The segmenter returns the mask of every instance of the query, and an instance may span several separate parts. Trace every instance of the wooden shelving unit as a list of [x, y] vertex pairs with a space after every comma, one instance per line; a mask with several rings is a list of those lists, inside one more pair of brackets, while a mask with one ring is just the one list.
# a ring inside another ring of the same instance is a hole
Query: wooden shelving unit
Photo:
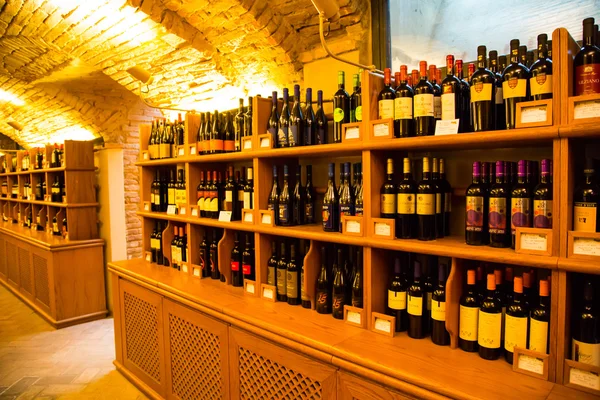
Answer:
[[[191, 150], [198, 120], [196, 115], [186, 116], [187, 140], [182, 158], [163, 160], [145, 160], [149, 127], [140, 130], [142, 154], [140, 158], [142, 202], [138, 215], [143, 219], [144, 251], [150, 251], [149, 235], [156, 219], [170, 221], [163, 233], [163, 248], [168, 248], [173, 223], [185, 226], [188, 237], [188, 259], [192, 265], [197, 258], [200, 235], [210, 228], [224, 228], [223, 239], [219, 242], [220, 266], [229, 283], [228, 258], [232, 247], [231, 231], [254, 232], [256, 252], [256, 278], [251, 289], [233, 288], [222, 283], [195, 278], [190, 267], [187, 275], [137, 259], [111, 264], [114, 285], [135, 284], [231, 325], [229, 339], [240, 329], [337, 368], [339, 393], [355, 393], [354, 398], [372, 398], [349, 389], [356, 383], [369, 394], [378, 393], [379, 397], [399, 393], [426, 398], [445, 396], [464, 398], [516, 398], [525, 393], [534, 398], [550, 398], [557, 389], [563, 396], [571, 390], [564, 387], [570, 340], [568, 327], [570, 296], [567, 285], [569, 270], [600, 274], [600, 256], [596, 262], [566, 256], [568, 232], [572, 225], [572, 193], [580, 143], [600, 136], [598, 124], [584, 122], [566, 123], [572, 74], [573, 40], [562, 27], [553, 33], [554, 61], [554, 78], [551, 126], [440, 136], [377, 140], [370, 132], [377, 117], [377, 96], [383, 85], [383, 77], [365, 71], [362, 77], [363, 123], [359, 124], [360, 138], [337, 144], [281, 149], [260, 149], [258, 136], [263, 130], [270, 111], [266, 99], [254, 98], [254, 135], [251, 148], [238, 153], [211, 155], [193, 155]], [[516, 372], [503, 360], [489, 362], [457, 349], [458, 301], [462, 293], [466, 264], [470, 260], [542, 269], [551, 276], [551, 315], [547, 381]], [[510, 249], [469, 246], [464, 243], [464, 197], [459, 196], [470, 182], [469, 172], [473, 160], [552, 158], [553, 162], [553, 228], [547, 232], [554, 244], [545, 255], [520, 254]], [[360, 329], [297, 307], [270, 302], [262, 297], [261, 285], [266, 283], [266, 264], [274, 235], [311, 241], [310, 251], [304, 259], [305, 283], [314, 307], [314, 284], [319, 265], [320, 243], [337, 243], [364, 247], [364, 304]], [[320, 224], [294, 227], [275, 227], [261, 223], [261, 211], [266, 210], [273, 165], [312, 165], [317, 188], [325, 182], [322, 172], [327, 162], [362, 161], [364, 196], [364, 216], [362, 220], [362, 236], [323, 232]], [[430, 242], [381, 238], [374, 233], [373, 222], [380, 216], [379, 189], [384, 181], [385, 158], [418, 157], [424, 155], [445, 157], [450, 181], [455, 190], [451, 236]], [[452, 341], [450, 348], [434, 346], [429, 339], [414, 340], [401, 333], [390, 338], [373, 332], [372, 315], [385, 311], [384, 294], [391, 268], [393, 250], [446, 257], [451, 261], [452, 269], [447, 284], [446, 326]], [[223, 169], [225, 164], [254, 167], [255, 201], [252, 223], [219, 221], [211, 219], [151, 212], [143, 209], [149, 198], [149, 186], [154, 176], [154, 169], [178, 164], [185, 168], [188, 199], [194, 199], [200, 169]], [[118, 352], [117, 361], [127, 376], [142, 387], [148, 383], [127, 364], [126, 355]], [[117, 347], [126, 340], [122, 327], [127, 317], [123, 315], [116, 322]], [[306, 326], [293, 323], [297, 318], [319, 325], [317, 337], [313, 339]], [[226, 380], [233, 382], [231, 396], [235, 397], [241, 377], [232, 369]], [[153, 390], [163, 397], [170, 393], [171, 387], [158, 385], [162, 391]], [[278, 360], [288, 368], [294, 369], [293, 361]], [[331, 332], [343, 340], [331, 344]], [[575, 391], [577, 397], [584, 396], [583, 392]], [[165, 336], [170, 328], [165, 324]], [[342, 338], [351, 331], [351, 337]]]
[[[104, 241], [98, 238], [98, 231], [95, 170], [92, 142], [65, 141], [62, 167], [33, 169], [34, 160], [32, 156], [30, 170], [21, 171], [23, 151], [0, 157], [0, 164], [8, 157], [8, 165], [12, 164], [11, 157], [16, 157], [17, 170], [0, 174], [0, 184], [6, 181], [8, 189], [7, 197], [0, 197], [0, 212], [3, 218], [0, 222], [0, 282], [31, 307], [55, 327], [60, 328], [104, 317], [107, 313], [106, 304], [103, 252]], [[55, 176], [65, 184], [65, 194], [62, 202], [50, 202], [50, 194]], [[46, 182], [46, 196], [41, 200], [35, 200], [35, 186], [42, 181]], [[48, 146], [43, 150], [44, 168], [48, 165], [53, 147]], [[32, 196], [26, 199], [24, 188], [27, 181], [31, 183]], [[54, 216], [61, 235], [53, 235], [52, 230]], [[30, 211], [32, 216], [32, 228], [25, 226]], [[68, 226], [63, 231], [63, 220], [65, 216]], [[10, 197], [14, 186], [17, 198]], [[36, 230], [36, 224], [44, 226], [44, 230]]]

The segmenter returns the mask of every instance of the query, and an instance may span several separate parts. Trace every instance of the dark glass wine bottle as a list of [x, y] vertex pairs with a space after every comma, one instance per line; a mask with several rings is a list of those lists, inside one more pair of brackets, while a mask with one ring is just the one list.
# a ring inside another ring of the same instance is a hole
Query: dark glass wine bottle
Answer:
[[439, 162], [439, 166], [440, 178], [438, 183], [442, 189], [444, 194], [443, 198], [444, 212], [444, 235], [449, 237], [450, 233], [450, 217], [452, 210], [452, 188], [450, 184], [446, 178], [446, 172], [445, 163], [444, 159], [440, 158]]
[[326, 248], [323, 244], [321, 247], [321, 266], [319, 274], [317, 281], [316, 290], [316, 309], [317, 313], [323, 314], [327, 314], [331, 313], [331, 300], [330, 291], [329, 272], [327, 266], [327, 253]]
[[253, 168], [249, 167], [247, 170], [247, 177], [246, 182], [244, 186], [243, 203], [243, 209], [254, 209], [255, 204], [254, 201], [254, 196], [253, 173]]
[[356, 173], [355, 184], [355, 216], [364, 216], [364, 206], [363, 191], [362, 168], [362, 163], [356, 163], [355, 166]]
[[235, 137], [234, 135], [235, 145], [235, 151], [241, 151], [243, 132], [244, 134], [244, 99], [240, 97], [239, 104], [238, 112], [235, 116], [234, 119]]
[[251, 97], [248, 97], [248, 106], [247, 111], [244, 115], [244, 125], [243, 136], [246, 137], [251, 137], [252, 135], [252, 130], [253, 108], [253, 97], [249, 96]]
[[224, 141], [223, 142], [223, 152], [236, 152], [236, 144], [234, 128], [233, 120], [230, 112], [226, 112], [224, 116], [224, 120], [225, 122], [223, 128]]
[[450, 344], [450, 338], [445, 326], [446, 316], [446, 288], [447, 266], [445, 263], [440, 263], [438, 267], [438, 282], [432, 294], [431, 314], [432, 322], [431, 320], [432, 326], [431, 336], [432, 342], [438, 345], [445, 346]]
[[411, 172], [411, 162], [409, 158], [404, 158], [403, 163], [403, 179], [399, 184], [397, 188], [397, 202], [396, 225], [396, 238], [409, 239], [416, 237], [417, 218], [416, 211], [416, 194], [417, 188]]
[[294, 205], [293, 204], [293, 198], [290, 194], [289, 183], [289, 177], [288, 166], [284, 164], [283, 181], [283, 185], [279, 196], [278, 203], [278, 225], [285, 226], [289, 226], [293, 225], [292, 214]]
[[460, 88], [462, 96], [460, 106], [461, 110], [460, 111], [461, 121], [459, 124], [459, 133], [470, 132], [472, 129], [470, 113], [470, 86], [467, 80], [463, 79], [463, 60], [457, 58], [456, 63], [456, 71], [457, 77], [460, 81]]
[[392, 219], [396, 217], [396, 196], [397, 198], [396, 186], [394, 185], [393, 178], [394, 170], [393, 159], [389, 158], [388, 157], [386, 165], [386, 179], [380, 189], [380, 214], [381, 218], [392, 218]]
[[428, 322], [424, 316], [424, 311], [426, 307], [426, 299], [425, 294], [421, 280], [421, 264], [417, 261], [414, 262], [413, 281], [408, 289], [407, 300], [408, 322], [408, 336], [417, 339], [425, 338], [427, 329], [426, 328]]
[[496, 183], [492, 185], [489, 194], [489, 205], [488, 226], [490, 246], [495, 247], [510, 247], [511, 241], [511, 234], [509, 229], [507, 220], [510, 202], [510, 185], [504, 182], [504, 161], [496, 161]]
[[211, 273], [209, 256], [210, 258], [210, 245], [207, 239], [207, 234], [204, 234], [202, 241], [199, 248], [199, 256], [201, 272], [202, 278], [210, 277]]
[[537, 39], [538, 43], [538, 58], [531, 67], [530, 89], [532, 100], [552, 99], [553, 84], [552, 62], [548, 57], [547, 43], [548, 39], [547, 34], [540, 34]]
[[362, 275], [363, 271], [363, 252], [362, 247], [358, 247], [356, 251], [356, 256], [354, 262], [354, 270], [355, 272], [352, 280], [351, 297], [351, 307], [363, 308], [363, 279]]
[[530, 328], [528, 340], [528, 349], [534, 351], [544, 354], [548, 354], [550, 310], [549, 285], [548, 280], [539, 280], [539, 297], [538, 304], [531, 308], [530, 315]]
[[277, 102], [278, 100], [276, 91], [272, 91], [272, 106], [270, 115], [267, 124], [267, 132], [270, 134], [273, 147], [283, 147], [279, 142], [278, 128], [279, 126], [279, 118], [277, 106]]
[[519, 227], [532, 227], [532, 200], [531, 186], [526, 181], [526, 160], [520, 160], [518, 163], [518, 177], [516, 185], [513, 188], [511, 194], [511, 222], [512, 248], [515, 249], [516, 239], [516, 229]]
[[506, 129], [514, 129], [516, 126], [516, 114], [517, 104], [529, 100], [529, 81], [531, 74], [528, 68], [520, 62], [519, 55], [519, 39], [514, 39], [510, 41], [511, 57], [511, 64], [509, 64], [503, 73], [503, 95], [505, 107], [506, 123]]
[[271, 243], [271, 256], [267, 263], [267, 285], [273, 286], [277, 286], [277, 268], [278, 260], [277, 247], [277, 243], [274, 239]]
[[429, 75], [428, 79], [431, 83], [433, 88], [434, 96], [434, 116], [435, 120], [441, 119], [441, 88], [437, 79], [437, 69], [436, 65], [432, 64], [429, 67]]
[[227, 180], [224, 187], [224, 192], [225, 194], [223, 204], [223, 211], [228, 211], [232, 213], [231, 221], [238, 219], [236, 210], [238, 202], [238, 191], [234, 181], [233, 166], [229, 166], [227, 173]]
[[307, 178], [304, 198], [305, 202], [304, 222], [307, 224], [312, 224], [316, 222], [315, 217], [315, 205], [316, 195], [314, 187], [312, 181], [312, 165], [306, 165], [307, 174]]
[[236, 231], [234, 234], [234, 246], [231, 253], [231, 264], [230, 262], [232, 285], [235, 287], [242, 287], [243, 285], [242, 259], [242, 253], [240, 249], [239, 233]]
[[573, 63], [574, 70], [573, 93], [575, 96], [596, 94], [600, 94], [600, 52], [599, 43], [595, 41], [595, 37], [594, 18], [587, 18], [583, 20], [583, 45], [575, 57]]
[[478, 351], [478, 325], [479, 303], [477, 296], [476, 281], [476, 275], [475, 270], [469, 269], [467, 272], [467, 284], [465, 293], [462, 296], [460, 300], [459, 323], [459, 337], [458, 342], [459, 346], [463, 351], [470, 352], [474, 352]]
[[552, 229], [553, 199], [553, 188], [552, 181], [551, 160], [543, 159], [541, 162], [541, 174], [540, 183], [535, 187], [533, 201], [533, 228]]
[[486, 68], [486, 54], [487, 50], [485, 46], [479, 46], [477, 62], [478, 68], [473, 74], [470, 81], [470, 106], [472, 123], [474, 132], [487, 131], [495, 129], [495, 85], [496, 75]]
[[317, 123], [315, 115], [312, 104], [312, 89], [307, 87], [306, 92], [306, 106], [304, 114], [304, 145], [314, 145], [318, 143], [316, 143], [317, 131]]
[[334, 115], [334, 122], [333, 143], [339, 143], [342, 141], [342, 124], [350, 122], [350, 98], [345, 89], [345, 75], [344, 71], [338, 71], [338, 90], [335, 94], [333, 99]]
[[478, 352], [480, 357], [489, 360], [493, 360], [498, 359], [501, 353], [501, 348], [502, 342], [501, 338], [502, 322], [502, 306], [498, 301], [495, 295], [496, 287], [496, 282], [494, 274], [487, 274], [487, 291], [486, 295], [481, 303], [478, 320], [478, 343], [479, 347]]
[[291, 217], [293, 225], [300, 225], [304, 224], [305, 210], [305, 191], [302, 186], [301, 171], [302, 167], [298, 164], [296, 171], [296, 180], [292, 196], [292, 201], [293, 205], [292, 210], [292, 217]]
[[445, 229], [444, 225], [445, 221], [445, 196], [444, 189], [441, 184], [439, 180], [439, 166], [437, 158], [433, 158], [432, 163], [433, 171], [431, 176], [432, 178], [432, 183], [435, 188], [435, 205], [436, 227], [436, 238], [443, 238], [444, 236]]
[[353, 92], [350, 98], [350, 122], [362, 122], [362, 98], [360, 80], [360, 74], [353, 74]]
[[436, 193], [435, 186], [432, 184], [428, 157], [423, 157], [423, 174], [422, 179], [417, 186], [417, 193], [416, 206], [418, 226], [417, 237], [420, 240], [435, 240], [436, 236], [436, 215], [435, 211], [436, 201]]
[[598, 311], [594, 301], [594, 287], [590, 278], [586, 278], [583, 289], [583, 301], [573, 319], [572, 338], [572, 359], [577, 362], [598, 366], [600, 366], [600, 327]]
[[210, 145], [210, 154], [216, 154], [224, 152], [224, 136], [222, 120], [222, 115], [215, 109], [213, 120], [212, 132], [211, 136]]
[[334, 276], [332, 294], [332, 314], [334, 318], [339, 319], [344, 319], [344, 305], [347, 303], [346, 298], [346, 275], [342, 266], [343, 264], [343, 252], [341, 248], [338, 248], [337, 252], [337, 256], [338, 268], [334, 272]]
[[277, 167], [275, 164], [273, 167], [273, 181], [271, 190], [269, 195], [268, 202], [268, 210], [273, 211], [274, 219], [274, 224], [279, 226], [279, 200], [280, 192], [278, 176]]
[[210, 244], [209, 251], [209, 255], [208, 259], [210, 263], [211, 279], [216, 280], [220, 279], [220, 272], [218, 260], [218, 248], [217, 229], [213, 229], [212, 236], [212, 240]]
[[427, 136], [434, 135], [435, 131], [435, 113], [434, 88], [427, 78], [427, 61], [420, 61], [419, 68], [420, 80], [414, 87], [414, 94], [413, 103], [415, 132], [416, 136]]
[[350, 163], [344, 163], [343, 168], [343, 182], [340, 183], [341, 188], [340, 192], [339, 203], [339, 231], [342, 232], [342, 216], [355, 216], [355, 200], [354, 193], [352, 190], [350, 182]]
[[254, 248], [252, 240], [252, 235], [249, 233], [245, 233], [245, 246], [244, 250], [242, 254], [242, 268], [243, 276], [244, 280], [248, 280], [255, 281], [255, 266], [254, 268], [255, 259]]
[[310, 299], [306, 290], [305, 277], [304, 278], [305, 268], [305, 264], [304, 260], [307, 254], [309, 253], [311, 244], [309, 240], [305, 240], [305, 247], [304, 256], [301, 260], [300, 279], [300, 283], [301, 303], [302, 307], [307, 309], [311, 309], [312, 304]]
[[301, 300], [300, 299], [299, 270], [298, 265], [296, 259], [296, 246], [293, 241], [290, 246], [290, 260], [287, 265], [286, 284], [286, 289], [287, 303], [290, 305], [299, 305]]
[[454, 55], [446, 55], [446, 70], [447, 74], [445, 79], [441, 83], [441, 120], [450, 120], [459, 119], [459, 132], [463, 130], [460, 127], [464, 122], [461, 118], [463, 118], [462, 113], [462, 97], [461, 80], [454, 75]]
[[287, 270], [286, 247], [286, 243], [282, 240], [280, 247], [280, 255], [279, 259], [277, 263], [276, 274], [277, 296], [277, 301], [287, 302]]
[[513, 361], [514, 348], [518, 347], [526, 350], [527, 344], [529, 319], [528, 312], [523, 300], [523, 281], [521, 277], [514, 277], [513, 285], [514, 291], [512, 302], [506, 306], [505, 324], [504, 351], [505, 360], [512, 365]]
[[289, 147], [289, 137], [290, 115], [288, 99], [288, 89], [284, 87], [283, 92], [283, 106], [279, 118], [278, 127], [278, 137], [277, 139], [278, 147]]
[[317, 103], [316, 122], [317, 126], [316, 137], [316, 144], [324, 144], [328, 143], [328, 121], [323, 108], [323, 93], [320, 89], [317, 93]]
[[157, 263], [157, 251], [159, 246], [158, 245], [156, 238], [158, 226], [156, 224], [150, 236], [151, 257], [152, 263]]
[[584, 181], [575, 190], [573, 195], [574, 209], [574, 230], [581, 232], [600, 232], [600, 214], [599, 210], [600, 202], [600, 187], [596, 181], [594, 165], [592, 159], [587, 159], [584, 171]]
[[398, 85], [395, 89], [394, 110], [394, 137], [409, 137], [414, 136], [413, 105], [414, 91], [412, 87], [408, 85], [407, 78], [407, 65], [401, 65], [399, 76], [400, 80]]
[[387, 296], [387, 307], [386, 314], [395, 317], [395, 332], [402, 332], [408, 329], [407, 297], [408, 283], [402, 274], [402, 270], [400, 258], [396, 257], [394, 267], [394, 275], [388, 287]]
[[288, 134], [288, 147], [300, 146], [304, 145], [304, 118], [302, 110], [300, 104], [300, 86], [296, 84], [294, 87], [294, 101], [290, 117], [290, 122]]
[[384, 68], [384, 86], [379, 93], [378, 98], [378, 119], [394, 119], [395, 113], [394, 107], [395, 97], [395, 93], [391, 86], [391, 68]]
[[506, 129], [506, 120], [505, 109], [502, 84], [503, 86], [503, 78], [502, 74], [506, 66], [506, 56], [502, 56], [498, 59], [497, 51], [490, 51], [490, 71], [495, 74], [496, 78], [495, 83], [495, 116], [496, 120], [495, 127], [498, 130]]
[[328, 182], [326, 191], [323, 202], [322, 214], [323, 216], [323, 230], [327, 232], [337, 232], [339, 225], [339, 196], [335, 184], [335, 163], [330, 163], [328, 169]]

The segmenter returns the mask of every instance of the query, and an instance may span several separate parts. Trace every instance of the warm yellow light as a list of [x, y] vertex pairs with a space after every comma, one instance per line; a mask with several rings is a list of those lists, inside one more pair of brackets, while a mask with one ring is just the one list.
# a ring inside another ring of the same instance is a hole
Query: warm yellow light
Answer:
[[67, 140], [78, 140], [83, 141], [92, 140], [96, 138], [95, 134], [84, 128], [76, 126], [61, 129], [50, 135], [48, 139], [50, 143], [61, 143]]
[[0, 102], [8, 102], [12, 104], [18, 106], [22, 106], [26, 103], [13, 94], [8, 92], [1, 89], [0, 90]]

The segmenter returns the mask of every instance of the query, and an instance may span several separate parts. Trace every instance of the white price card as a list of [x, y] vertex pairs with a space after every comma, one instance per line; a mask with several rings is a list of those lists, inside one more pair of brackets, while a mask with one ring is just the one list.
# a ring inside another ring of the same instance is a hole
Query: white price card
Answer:
[[387, 223], [382, 223], [378, 222], [376, 223], [375, 224], [375, 235], [380, 236], [384, 236], [389, 237], [391, 234], [391, 228], [389, 224]]
[[149, 153], [145, 152], [143, 154], [143, 160], [148, 160], [149, 156], [148, 158], [148, 154]]
[[244, 142], [244, 150], [251, 150], [252, 148], [252, 142], [251, 140], [247, 140], [245, 141]]
[[377, 124], [373, 126], [373, 136], [375, 137], [388, 136], [389, 134], [389, 124], [385, 123], [386, 124]]
[[149, 254], [146, 254], [146, 261], [148, 262], [152, 262], [152, 258], [151, 253], [147, 253]]
[[246, 212], [244, 215], [244, 222], [252, 223], [253, 221], [253, 213], [251, 212]]
[[584, 238], [579, 238], [575, 237], [573, 243], [573, 254], [580, 255], [600, 256], [600, 241], [592, 239]]
[[435, 135], [437, 136], [444, 135], [457, 134], [459, 126], [459, 119], [453, 119], [451, 120], [437, 120], [436, 122]]
[[150, 211], [150, 207], [149, 203], [144, 203], [144, 211]]
[[[360, 325], [361, 325], [361, 314], [358, 312], [352, 311], [348, 311], [347, 314], [347, 321]], [[379, 321], [380, 321], [380, 319], [376, 320]]]
[[185, 153], [184, 148], [179, 148], [178, 151], [178, 156], [184, 156]]
[[379, 318], [376, 318], [375, 321], [375, 327], [374, 325], [375, 330], [382, 331], [380, 332], [390, 333], [391, 331], [391, 322], [388, 320], [383, 319]]
[[246, 285], [246, 291], [251, 294], [254, 294], [255, 292], [255, 288], [254, 283], [252, 283], [248, 282]]
[[198, 268], [193, 268], [193, 276], [200, 277], [200, 269]]
[[538, 374], [543, 375], [543, 371], [544, 363], [542, 359], [524, 354], [519, 354], [518, 368], [524, 370]]
[[547, 120], [547, 108], [546, 104], [541, 106], [531, 107], [523, 107], [521, 110], [521, 123], [525, 124], [528, 123], [532, 123], [543, 122]]
[[574, 119], [583, 119], [600, 117], [600, 100], [590, 100], [588, 101], [576, 102], [574, 106]]
[[186, 215], [186, 207], [181, 207], [179, 213], [181, 215]]
[[196, 155], [196, 146], [192, 146], [194, 147], [190, 147], [190, 154], [192, 155]]
[[191, 215], [195, 217], [199, 216], [198, 215], [198, 210], [197, 208], [193, 208], [191, 211]]
[[270, 288], [264, 288], [263, 291], [263, 297], [266, 298], [270, 299], [274, 299], [274, 294], [272, 289]]
[[271, 216], [270, 214], [262, 214], [261, 221], [262, 225], [263, 224], [271, 225], [272, 221]]
[[600, 390], [600, 376], [596, 373], [575, 368], [571, 368], [570, 371], [569, 382], [577, 385], [596, 390]]
[[177, 213], [177, 207], [174, 205], [169, 205], [167, 211], [167, 215], [176, 215]]
[[346, 232], [353, 233], [360, 233], [361, 229], [361, 222], [353, 220], [347, 220], [346, 223]]
[[521, 233], [521, 239], [520, 248], [526, 250], [547, 251], [547, 235], [538, 234], [530, 233]]
[[345, 134], [345, 139], [359, 139], [360, 137], [360, 128], [358, 127], [350, 127], [352, 128], [347, 128]]
[[260, 141], [260, 147], [263, 148], [270, 148], [271, 146], [271, 138], [269, 137], [262, 137]]
[[232, 213], [231, 211], [220, 211], [219, 216], [219, 222], [229, 222], [231, 221]]
[[188, 265], [186, 264], [182, 264], [182, 270], [184, 273], [188, 273]]

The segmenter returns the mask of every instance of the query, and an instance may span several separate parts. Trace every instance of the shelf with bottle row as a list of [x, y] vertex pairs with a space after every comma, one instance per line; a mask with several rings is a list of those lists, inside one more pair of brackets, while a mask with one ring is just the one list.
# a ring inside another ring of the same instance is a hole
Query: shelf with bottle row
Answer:
[[4, 201], [21, 203], [39, 205], [55, 207], [62, 208], [78, 208], [95, 207], [99, 207], [99, 203], [69, 203], [46, 201], [30, 200], [24, 199], [20, 199], [8, 198], [0, 197], [0, 201]]

